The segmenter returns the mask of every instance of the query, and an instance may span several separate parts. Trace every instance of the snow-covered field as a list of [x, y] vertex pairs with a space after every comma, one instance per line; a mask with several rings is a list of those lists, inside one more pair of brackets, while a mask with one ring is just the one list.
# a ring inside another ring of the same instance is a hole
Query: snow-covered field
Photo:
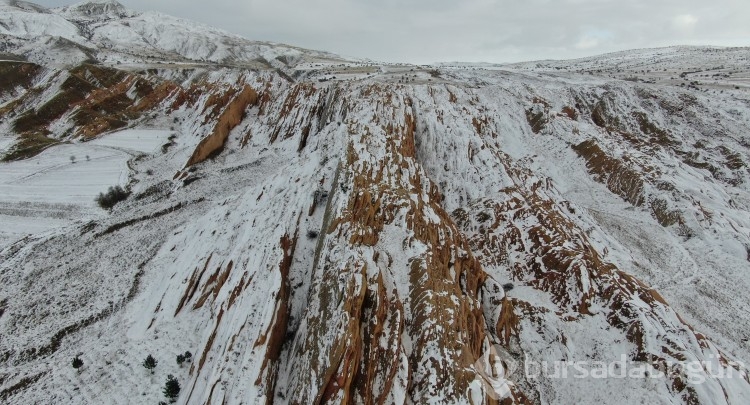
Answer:
[[14, 162], [0, 163], [0, 219], [3, 225], [0, 229], [0, 246], [29, 234], [36, 233], [102, 214], [102, 210], [96, 206], [94, 199], [99, 193], [107, 190], [110, 186], [127, 184], [130, 172], [128, 160], [140, 153], [150, 154], [157, 152], [171, 134], [168, 130], [125, 130], [103, 136], [87, 143], [72, 143], [55, 146], [30, 159]]
[[15, 142], [15, 138], [13, 137], [0, 135], [0, 156], [4, 155], [14, 143]]
[[159, 130], [129, 129], [108, 134], [89, 142], [88, 144], [107, 147], [114, 149], [151, 154], [155, 153], [167, 140], [172, 133], [171, 131]]

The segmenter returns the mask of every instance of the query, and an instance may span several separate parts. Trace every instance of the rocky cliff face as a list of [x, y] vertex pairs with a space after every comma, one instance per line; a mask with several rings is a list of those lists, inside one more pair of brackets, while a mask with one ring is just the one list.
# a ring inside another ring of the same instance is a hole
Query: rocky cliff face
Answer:
[[[614, 403], [743, 404], [750, 398], [750, 379], [742, 361], [750, 357], [746, 332], [750, 239], [749, 140], [750, 106], [745, 89], [712, 93], [570, 73], [542, 74], [508, 70], [441, 69], [427, 72], [412, 66], [362, 79], [362, 66], [338, 68], [339, 80], [320, 82], [315, 69], [296, 72], [297, 80], [274, 69], [239, 69], [207, 65], [125, 69], [89, 64], [66, 68], [18, 62], [1, 62], [0, 94], [3, 130], [14, 135], [6, 159], [44, 158], [58, 143], [107, 138], [117, 127], [172, 127], [177, 134], [157, 153], [136, 155], [129, 163], [131, 197], [97, 219], [29, 236], [0, 247], [0, 398], [11, 403], [105, 403], [158, 402], [164, 376], [174, 374], [182, 386], [178, 403], [354, 403], [358, 404], [459, 403], [485, 404]], [[148, 353], [158, 358], [157, 379], [140, 365]], [[189, 366], [178, 366], [173, 358], [187, 350], [194, 354]], [[80, 353], [85, 365], [79, 373], [70, 369], [70, 358]], [[601, 370], [628, 377], [596, 377]], [[591, 372], [579, 379], [576, 364]], [[415, 79], [405, 85], [400, 75]]]

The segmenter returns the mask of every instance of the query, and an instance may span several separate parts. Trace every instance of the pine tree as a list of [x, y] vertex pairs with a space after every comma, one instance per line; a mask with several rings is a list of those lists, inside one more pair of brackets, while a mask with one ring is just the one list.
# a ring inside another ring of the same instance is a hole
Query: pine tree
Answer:
[[83, 362], [78, 355], [72, 361], [72, 367], [80, 372], [80, 368], [82, 367], [84, 363]]
[[185, 361], [185, 356], [181, 354], [178, 354], [176, 360], [179, 366], [183, 366], [182, 365]]
[[153, 356], [149, 354], [143, 363], [143, 366], [151, 371], [152, 375], [154, 373], [154, 369], [157, 365], [159, 361], [155, 360]]
[[178, 381], [176, 380], [174, 376], [169, 374], [163, 390], [164, 396], [171, 400], [169, 402], [174, 402], [179, 395], [180, 390], [180, 386]]

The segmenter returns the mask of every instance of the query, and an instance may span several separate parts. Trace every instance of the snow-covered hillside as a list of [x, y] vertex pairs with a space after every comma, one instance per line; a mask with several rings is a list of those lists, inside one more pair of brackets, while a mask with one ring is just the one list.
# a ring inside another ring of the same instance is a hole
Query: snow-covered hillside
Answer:
[[[159, 403], [168, 374], [181, 384], [177, 403], [548, 404], [749, 404], [750, 300], [750, 93], [747, 88], [749, 49], [685, 48], [634, 51], [572, 61], [536, 62], [509, 66], [469, 65], [418, 66], [342, 60], [325, 53], [254, 42], [176, 18], [134, 12], [108, 0], [49, 10], [22, 2], [3, 2], [0, 18], [8, 61], [0, 62], [0, 318], [0, 402], [18, 404], [55, 403], [108, 404]], [[108, 212], [94, 205], [94, 195], [120, 183], [131, 193]], [[159, 362], [151, 372], [142, 365], [149, 354]], [[77, 355], [84, 365], [76, 370], [70, 363]], [[187, 350], [193, 355], [184, 363], [176, 362]]]
[[[253, 41], [201, 24], [154, 12], [135, 12], [127, 9], [114, 0], [87, 1], [58, 9], [48, 9], [21, 1], [5, 0], [0, 5], [0, 33], [5, 43], [0, 51], [24, 56], [30, 61], [43, 64], [73, 65], [92, 59], [105, 63], [163, 63], [188, 62], [251, 65], [259, 64], [282, 68], [309, 60], [341, 60], [338, 56], [325, 52], [311, 51], [280, 44]], [[78, 49], [89, 51], [81, 54]]]

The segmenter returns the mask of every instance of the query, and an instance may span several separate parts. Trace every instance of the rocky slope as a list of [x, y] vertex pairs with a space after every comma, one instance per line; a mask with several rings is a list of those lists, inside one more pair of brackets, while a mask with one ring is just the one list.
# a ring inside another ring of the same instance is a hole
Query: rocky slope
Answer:
[[[614, 64], [612, 55], [589, 61], [557, 62], [561, 70], [542, 65], [423, 67], [323, 60], [320, 53], [298, 50], [307, 60], [283, 58], [250, 66], [248, 54], [260, 55], [250, 42], [209, 29], [179, 45], [147, 38], [165, 28], [112, 2], [87, 3], [52, 11], [19, 2], [3, 6], [1, 27], [20, 44], [68, 41], [97, 60], [65, 65], [47, 63], [18, 47], [8, 50], [24, 61], [0, 62], [0, 108], [6, 169], [29, 159], [47, 159], [59, 149], [109, 137], [123, 128], [168, 128], [176, 134], [155, 153], [137, 153], [130, 161], [129, 198], [114, 208], [0, 244], [0, 399], [10, 403], [158, 403], [165, 376], [174, 374], [183, 386], [177, 403], [443, 403], [504, 404], [593, 403], [742, 404], [750, 400], [748, 313], [750, 254], [750, 136], [750, 104], [744, 76], [749, 49], [716, 50], [699, 54], [678, 49], [660, 68], [675, 74], [686, 65], [733, 70], [732, 77], [715, 76], [722, 88], [705, 89], [614, 78], [580, 69], [581, 63]], [[105, 45], [125, 27], [137, 33], [131, 43]], [[160, 360], [153, 375], [140, 364], [149, 353]], [[139, 49], [127, 67], [109, 58]], [[187, 350], [194, 353], [189, 365], [179, 367], [174, 358]], [[209, 35], [221, 37], [217, 50], [200, 42]], [[69, 364], [78, 353], [85, 364], [77, 373]], [[192, 61], [188, 64], [169, 63], [168, 53]], [[284, 55], [294, 48], [265, 45]], [[176, 20], [168, 20], [175, 31], [188, 29]], [[30, 30], [27, 20], [46, 21]]]

